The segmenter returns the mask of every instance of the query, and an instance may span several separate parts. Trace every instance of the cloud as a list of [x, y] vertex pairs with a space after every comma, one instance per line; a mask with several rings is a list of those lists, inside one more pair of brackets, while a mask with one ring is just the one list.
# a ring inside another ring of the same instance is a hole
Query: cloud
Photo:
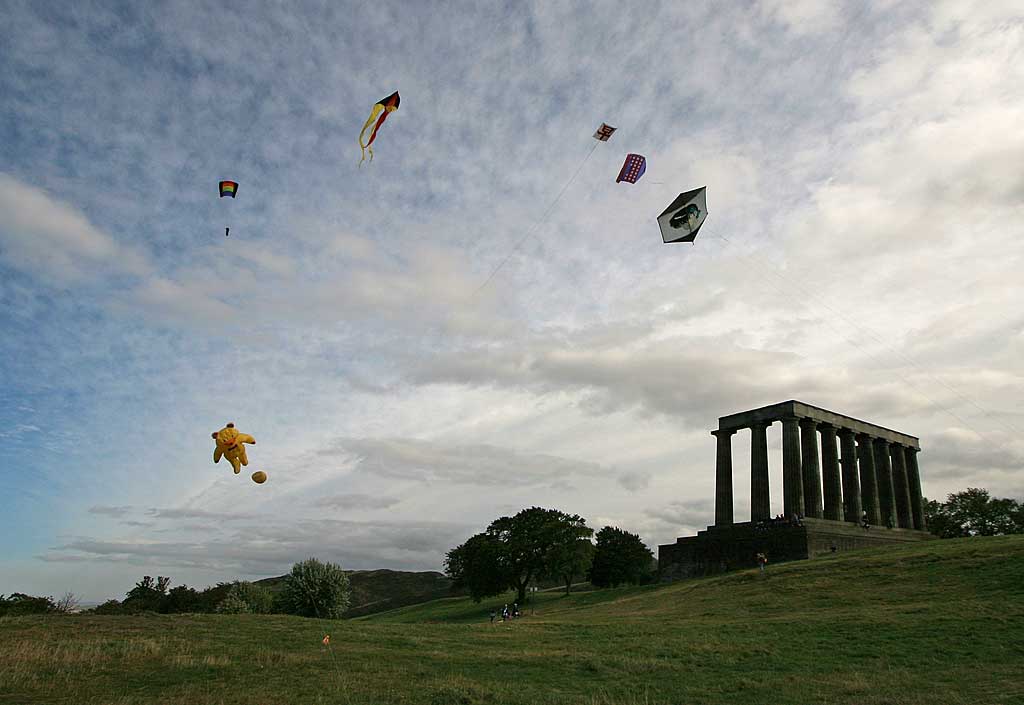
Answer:
[[309, 556], [334, 561], [349, 569], [391, 568], [396, 569], [436, 569], [447, 550], [462, 542], [469, 534], [468, 527], [455, 523], [421, 521], [363, 522], [319, 520], [315, 521], [267, 522], [243, 526], [231, 531], [205, 536], [202, 541], [160, 541], [156, 540], [118, 541], [78, 538], [54, 547], [38, 557], [45, 562], [126, 562], [146, 566], [214, 571], [221, 575], [262, 576], [284, 574], [296, 560]]
[[208, 511], [199, 509], [177, 508], [150, 508], [147, 512], [148, 515], [160, 519], [216, 519], [222, 521], [237, 521], [251, 519], [256, 516], [252, 514], [229, 512], [224, 512]]
[[100, 506], [94, 506], [89, 508], [89, 513], [114, 517], [120, 517], [124, 516], [132, 511], [132, 507], [122, 506]]
[[617, 478], [617, 482], [626, 489], [631, 492], [635, 492], [642, 489], [646, 489], [649, 485], [651, 480], [651, 474], [646, 472], [632, 472], [622, 474]]
[[0, 173], [0, 255], [13, 265], [40, 273], [59, 285], [82, 280], [91, 274], [102, 271], [142, 276], [150, 272], [150, 266], [142, 254], [131, 248], [120, 244], [96, 227], [77, 209], [55, 198], [40, 188], [23, 183], [10, 174]]
[[585, 405], [596, 414], [638, 408], [649, 414], [666, 414], [704, 425], [709, 421], [709, 409], [725, 412], [740, 399], [751, 408], [794, 396], [817, 397], [830, 386], [824, 374], [801, 371], [796, 354], [740, 348], [724, 337], [682, 336], [658, 340], [640, 339], [585, 345], [564, 336], [522, 342], [514, 348], [467, 351], [425, 360], [412, 370], [411, 381], [420, 384], [492, 385], [513, 388], [524, 387], [543, 394], [566, 390], [593, 392]]
[[332, 448], [322, 451], [326, 456], [342, 452], [354, 455], [356, 471], [376, 477], [387, 477], [429, 483], [442, 482], [463, 485], [487, 486], [513, 484], [520, 486], [559, 483], [574, 475], [591, 477], [607, 475], [608, 471], [599, 465], [545, 454], [526, 454], [513, 449], [481, 444], [457, 444], [406, 438], [361, 439], [346, 438], [337, 440]]
[[401, 503], [400, 499], [392, 497], [379, 497], [362, 494], [352, 494], [350, 495], [334, 495], [320, 498], [313, 502], [313, 506], [344, 510], [364, 510], [387, 509]]

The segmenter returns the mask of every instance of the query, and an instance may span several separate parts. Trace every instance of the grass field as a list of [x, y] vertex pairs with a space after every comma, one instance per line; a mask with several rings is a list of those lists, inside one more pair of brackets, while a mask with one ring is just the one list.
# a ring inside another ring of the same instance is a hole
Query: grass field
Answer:
[[[991, 705], [1024, 703], [1024, 536], [934, 542], [851, 553], [770, 567], [765, 579], [752, 571], [664, 586], [588, 592], [566, 598], [543, 592], [522, 619], [508, 625], [488, 624], [487, 611], [502, 599], [476, 604], [462, 598], [441, 600], [357, 619], [329, 623], [288, 617], [206, 615], [121, 617], [69, 616], [0, 619], [0, 703], [42, 703], [208, 705], [220, 704], [425, 703], [429, 705], [516, 704], [724, 704]], [[326, 630], [332, 635], [330, 648], [320, 642]]]

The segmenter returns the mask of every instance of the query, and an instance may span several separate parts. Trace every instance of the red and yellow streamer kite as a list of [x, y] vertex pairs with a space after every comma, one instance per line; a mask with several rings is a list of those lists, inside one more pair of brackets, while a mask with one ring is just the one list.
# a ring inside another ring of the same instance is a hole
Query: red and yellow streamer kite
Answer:
[[[365, 159], [366, 151], [370, 152], [370, 161], [373, 161], [373, 151], [371, 146], [374, 141], [381, 126], [390, 113], [398, 109], [400, 101], [399, 93], [396, 91], [389, 96], [377, 102], [374, 106], [370, 116], [365, 123], [359, 137], [359, 141], [362, 152], [361, 165]], [[363, 141], [365, 134], [372, 124], [373, 126], [372, 133], [370, 134], [369, 141], [364, 144]], [[372, 123], [376, 120], [376, 124]]]

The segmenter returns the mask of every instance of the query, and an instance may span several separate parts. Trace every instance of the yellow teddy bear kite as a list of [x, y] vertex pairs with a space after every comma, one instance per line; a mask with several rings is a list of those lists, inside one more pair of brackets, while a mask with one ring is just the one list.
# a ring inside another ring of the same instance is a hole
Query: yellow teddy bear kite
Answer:
[[248, 466], [248, 461], [243, 443], [256, 444], [254, 437], [248, 434], [241, 433], [235, 429], [233, 423], [228, 423], [226, 427], [217, 432], [212, 432], [212, 437], [216, 442], [216, 447], [214, 453], [214, 462], [218, 464], [222, 456], [226, 457], [233, 467], [235, 475], [240, 473], [240, 466]]

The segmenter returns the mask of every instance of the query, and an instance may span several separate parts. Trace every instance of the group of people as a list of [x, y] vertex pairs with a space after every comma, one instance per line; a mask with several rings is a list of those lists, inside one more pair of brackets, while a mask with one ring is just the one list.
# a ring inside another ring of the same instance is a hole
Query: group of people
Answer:
[[[503, 607], [500, 614], [501, 620], [503, 622], [520, 617], [520, 612], [518, 607], [518, 603], [513, 603], [511, 609], [507, 603]], [[498, 615], [497, 610], [492, 609], [490, 613], [490, 622], [493, 624]]]
[[771, 529], [783, 526], [803, 526], [802, 517], [795, 513], [788, 518], [781, 514], [765, 520], [758, 521], [755, 526], [755, 531], [759, 533], [764, 533]]

